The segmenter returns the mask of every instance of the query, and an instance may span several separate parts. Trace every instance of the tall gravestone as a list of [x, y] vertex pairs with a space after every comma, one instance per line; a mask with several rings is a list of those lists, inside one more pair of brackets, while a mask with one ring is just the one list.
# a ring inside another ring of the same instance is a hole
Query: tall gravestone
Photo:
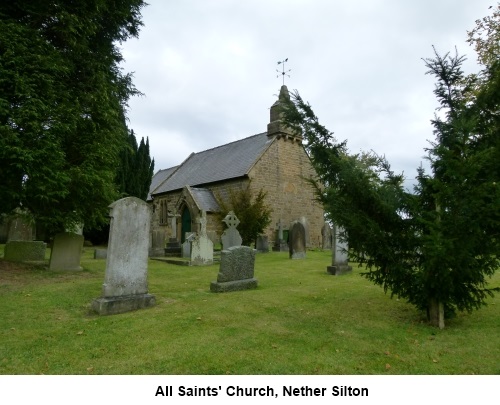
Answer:
[[327, 222], [325, 222], [322, 228], [322, 249], [324, 250], [328, 250], [332, 248], [332, 230], [330, 226]]
[[302, 259], [306, 257], [306, 235], [304, 225], [299, 221], [294, 221], [291, 225], [289, 233], [289, 257], [292, 259]]
[[223, 220], [223, 221], [228, 227], [223, 233], [221, 237], [222, 245], [222, 249], [226, 250], [231, 247], [236, 246], [241, 246], [242, 242], [242, 239], [237, 229], [236, 229], [240, 222], [236, 215], [235, 215], [233, 211], [230, 211]]
[[198, 266], [209, 265], [213, 264], [213, 242], [208, 238], [206, 228], [207, 221], [206, 217], [206, 213], [204, 210], [201, 217], [197, 220], [200, 224], [200, 230], [197, 236], [193, 240], [191, 244], [191, 265]]
[[332, 258], [332, 265], [327, 267], [327, 273], [334, 275], [342, 275], [348, 273], [352, 271], [352, 267], [348, 265], [348, 246], [347, 242], [342, 242], [340, 239], [340, 234], [344, 231], [339, 226], [334, 225], [333, 229]]
[[269, 253], [269, 246], [268, 239], [267, 235], [258, 235], [256, 241], [256, 248], [257, 252], [262, 253]]
[[69, 232], [64, 232], [56, 235], [53, 240], [50, 258], [49, 267], [50, 270], [62, 270], [75, 271], [82, 270], [80, 263], [84, 240], [84, 237], [80, 234]]
[[148, 286], [147, 273], [150, 223], [150, 208], [147, 203], [138, 198], [128, 197], [119, 200], [110, 205], [110, 233], [107, 252], [105, 279], [102, 292], [102, 297], [94, 300], [92, 304], [92, 309], [102, 315], [116, 314], [148, 307], [155, 305], [155, 296], [148, 293]]
[[8, 227], [7, 240], [4, 252], [4, 258], [9, 261], [23, 262], [26, 261], [44, 261], [45, 259], [46, 244], [42, 241], [33, 241], [33, 227], [29, 212], [19, 209], [15, 209], [13, 218], [10, 221]]
[[221, 261], [217, 281], [213, 281], [210, 286], [211, 292], [226, 292], [250, 289], [256, 288], [258, 283], [254, 276], [255, 250], [247, 246], [233, 246], [221, 252]]

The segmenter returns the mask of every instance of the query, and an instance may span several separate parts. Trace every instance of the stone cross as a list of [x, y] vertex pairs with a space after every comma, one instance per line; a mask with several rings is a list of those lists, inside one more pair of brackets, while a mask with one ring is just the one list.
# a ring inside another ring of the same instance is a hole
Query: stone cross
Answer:
[[223, 221], [228, 227], [221, 236], [222, 246], [223, 244], [223, 251], [233, 246], [241, 246], [242, 242], [241, 236], [236, 228], [236, 227], [240, 222], [232, 210], [226, 216]]
[[280, 218], [277, 224], [278, 230], [278, 239], [281, 241], [283, 238], [283, 232], [281, 220]]
[[240, 222], [233, 211], [230, 211], [223, 220], [229, 228], [233, 227], [236, 228], [239, 224]]
[[199, 232], [200, 236], [207, 236], [207, 232], [206, 227], [207, 224], [206, 211], [202, 211], [202, 213], [201, 217], [198, 218], [198, 222], [200, 225], [200, 230]]

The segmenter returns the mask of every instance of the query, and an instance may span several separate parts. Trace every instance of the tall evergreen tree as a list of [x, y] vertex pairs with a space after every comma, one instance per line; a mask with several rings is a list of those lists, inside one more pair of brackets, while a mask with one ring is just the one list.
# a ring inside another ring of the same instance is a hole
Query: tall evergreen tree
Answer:
[[83, 222], [88, 226], [93, 226], [106, 220], [108, 203], [117, 197], [115, 178], [119, 152], [126, 140], [125, 111], [129, 97], [137, 92], [132, 83], [131, 76], [122, 72], [119, 63], [123, 60], [117, 44], [137, 35], [141, 26], [140, 11], [145, 4], [142, 0], [122, 0], [118, 1], [96, 0], [77, 2], [70, 0], [45, 1], [31, 0], [14, 0], [0, 4], [0, 163], [0, 213], [9, 212], [19, 206], [29, 210], [38, 222], [51, 231]]
[[[500, 178], [500, 136], [498, 123], [500, 71], [498, 53], [484, 68], [480, 75], [465, 77], [461, 68], [464, 57], [436, 54], [425, 61], [430, 73], [437, 78], [435, 93], [442, 111], [432, 121], [436, 138], [427, 151], [433, 173], [427, 174], [420, 167], [417, 178], [418, 182], [413, 193], [403, 189], [403, 175], [394, 173], [386, 159], [373, 153], [353, 155], [348, 154], [345, 142], [338, 142], [328, 130], [320, 124], [309, 104], [305, 103], [298, 93], [294, 93], [293, 102], [284, 110], [286, 122], [296, 130], [302, 130], [313, 163], [319, 176], [319, 182], [315, 183], [317, 194], [331, 220], [346, 230], [345, 237], [354, 248], [350, 258], [367, 266], [363, 275], [395, 296], [406, 299], [420, 309], [427, 311], [429, 319], [433, 325], [444, 327], [444, 315], [450, 315], [457, 311], [471, 311], [485, 305], [487, 298], [500, 288], [488, 288], [488, 279], [500, 266], [500, 190], [498, 186]], [[498, 35], [491, 31], [487, 35]]]
[[154, 159], [150, 158], [149, 138], [145, 143], [143, 138], [138, 146], [133, 129], [128, 134], [126, 146], [122, 150], [120, 156], [120, 164], [116, 181], [119, 188], [119, 191], [122, 196], [134, 196], [146, 200], [153, 175], [154, 169]]

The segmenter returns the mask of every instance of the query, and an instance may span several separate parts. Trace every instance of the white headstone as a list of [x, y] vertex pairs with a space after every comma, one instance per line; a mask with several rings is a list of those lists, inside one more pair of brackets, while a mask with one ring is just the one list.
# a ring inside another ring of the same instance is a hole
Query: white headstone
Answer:
[[147, 273], [150, 223], [150, 206], [140, 198], [128, 197], [117, 201], [110, 205], [110, 235], [108, 244], [105, 277], [103, 288], [102, 298], [94, 300], [93, 307], [99, 314], [114, 314], [155, 305], [155, 298], [148, 293]]
[[352, 271], [352, 267], [348, 265], [348, 242], [340, 240], [340, 234], [343, 233], [343, 228], [334, 225], [332, 230], [333, 234], [332, 253], [332, 265], [327, 267], [327, 272], [333, 275], [341, 275]]
[[209, 265], [213, 264], [213, 242], [208, 238], [206, 228], [207, 221], [206, 217], [206, 213], [204, 210], [201, 217], [197, 220], [200, 224], [200, 231], [198, 235], [193, 239], [191, 246], [191, 265], [199, 266], [204, 265]]

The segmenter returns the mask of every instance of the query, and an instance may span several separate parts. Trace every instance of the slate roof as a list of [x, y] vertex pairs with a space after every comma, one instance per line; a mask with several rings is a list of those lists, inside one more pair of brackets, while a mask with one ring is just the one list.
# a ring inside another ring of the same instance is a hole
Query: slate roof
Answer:
[[[161, 180], [153, 178], [150, 194], [155, 195], [181, 189], [187, 185], [192, 186], [200, 186], [206, 184], [241, 177], [246, 175], [257, 160], [272, 142], [273, 138], [268, 138], [267, 132], [255, 135], [211, 149], [201, 152], [191, 154], [181, 165], [167, 170], [171, 171], [169, 176], [163, 176]], [[158, 185], [153, 189], [153, 182]]]
[[214, 195], [211, 190], [207, 189], [200, 188], [188, 187], [189, 190], [197, 206], [202, 210], [209, 212], [216, 212], [220, 211], [219, 205]]
[[147, 201], [149, 201], [153, 198], [151, 196], [151, 192], [156, 188], [172, 174], [178, 166], [176, 166], [171, 168], [159, 170], [153, 177], [151, 183], [147, 199]]

